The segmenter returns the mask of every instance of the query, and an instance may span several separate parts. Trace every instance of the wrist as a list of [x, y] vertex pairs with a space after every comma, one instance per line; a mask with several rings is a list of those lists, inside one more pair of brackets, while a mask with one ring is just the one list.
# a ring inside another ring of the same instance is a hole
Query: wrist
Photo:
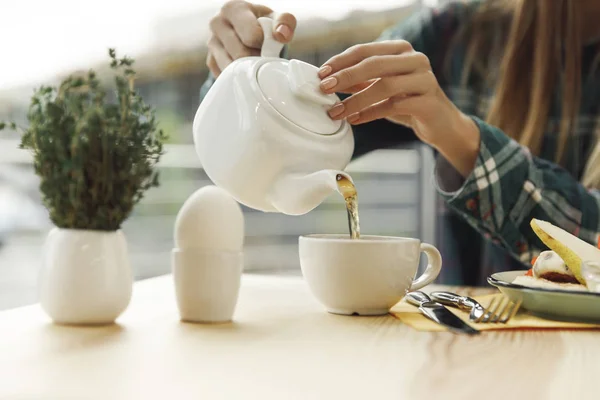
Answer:
[[474, 168], [479, 152], [481, 135], [480, 134], [479, 128], [473, 119], [458, 110], [454, 118], [450, 120], [449, 130], [446, 134], [442, 136], [438, 142], [433, 145], [450, 164], [465, 178], [471, 173]]

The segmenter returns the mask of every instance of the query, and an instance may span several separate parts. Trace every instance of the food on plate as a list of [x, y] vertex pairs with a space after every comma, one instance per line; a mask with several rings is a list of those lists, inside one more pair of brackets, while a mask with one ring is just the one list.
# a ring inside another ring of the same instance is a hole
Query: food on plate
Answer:
[[555, 251], [543, 251], [537, 258], [533, 266], [532, 271], [534, 277], [548, 280], [553, 282], [579, 284], [579, 283], [573, 272], [569, 268], [560, 256]]
[[543, 251], [536, 259], [532, 268], [526, 272], [523, 276], [518, 276], [512, 283], [525, 286], [552, 289], [587, 291], [587, 287], [578, 282], [574, 274], [556, 252], [552, 251]]
[[554, 290], [579, 291], [577, 292], [589, 292], [588, 288], [584, 285], [581, 284], [561, 283], [554, 282], [543, 279], [537, 278], [530, 276], [523, 275], [515, 278], [512, 283], [514, 284], [531, 288], [538, 288]]
[[595, 261], [600, 261], [600, 249], [584, 241], [560, 228], [555, 226], [548, 222], [535, 219], [532, 219], [530, 225], [538, 237], [552, 250], [558, 254], [572, 272], [579, 283], [585, 285], [585, 280], [582, 275], [581, 270], [581, 264], [582, 260]]
[[551, 250], [542, 252], [535, 260], [532, 268], [523, 275], [516, 278], [513, 283], [525, 286], [552, 289], [583, 291], [589, 291], [581, 270], [582, 261], [600, 261], [600, 250], [562, 229], [542, 220], [533, 219], [530, 224], [536, 234]]

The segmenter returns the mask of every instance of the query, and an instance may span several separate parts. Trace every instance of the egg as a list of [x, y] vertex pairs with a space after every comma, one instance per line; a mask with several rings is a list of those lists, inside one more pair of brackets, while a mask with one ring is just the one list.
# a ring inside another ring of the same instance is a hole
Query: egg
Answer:
[[573, 276], [573, 274], [568, 268], [565, 263], [556, 252], [552, 251], [542, 251], [537, 258], [533, 266], [533, 273], [535, 277], [540, 277], [547, 273], [555, 273], [568, 275]]
[[216, 186], [210, 185], [201, 188], [195, 192], [185, 201], [176, 218], [174, 232], [175, 246], [181, 250], [190, 249], [200, 249], [210, 251], [242, 251], [244, 239], [244, 218], [240, 205], [224, 190]]

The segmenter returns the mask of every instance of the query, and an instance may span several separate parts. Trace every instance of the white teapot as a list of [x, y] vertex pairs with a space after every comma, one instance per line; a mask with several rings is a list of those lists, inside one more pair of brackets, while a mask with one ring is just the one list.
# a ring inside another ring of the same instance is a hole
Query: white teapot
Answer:
[[196, 113], [193, 126], [195, 148], [206, 174], [218, 186], [226, 190], [240, 203], [257, 210], [295, 215], [305, 214], [316, 207], [337, 188], [336, 178], [340, 175], [352, 180], [343, 170], [353, 154], [354, 141], [350, 125], [345, 121], [333, 121], [326, 110], [340, 99], [334, 94], [323, 94], [319, 88], [318, 68], [302, 61], [280, 59], [279, 55], [283, 45], [272, 37], [273, 20], [269, 18], [258, 18], [265, 35], [260, 57], [246, 57], [236, 60], [225, 68], [208, 92]]

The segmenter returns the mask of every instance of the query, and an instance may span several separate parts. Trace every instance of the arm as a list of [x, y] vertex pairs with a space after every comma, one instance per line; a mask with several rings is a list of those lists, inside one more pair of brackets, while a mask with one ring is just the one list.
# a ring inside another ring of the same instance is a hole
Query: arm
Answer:
[[[355, 139], [355, 145], [353, 159], [377, 149], [398, 146], [416, 141], [417, 139], [413, 131], [409, 128], [392, 123], [384, 119], [374, 121], [368, 124], [353, 126], [353, 132]], [[200, 100], [201, 102], [215, 80], [213, 75], [209, 72], [209, 76], [200, 89]], [[343, 99], [349, 95], [340, 93], [339, 96]]]
[[[439, 153], [436, 169], [438, 191], [447, 199], [448, 204], [485, 237], [501, 245], [513, 255], [526, 262], [544, 246], [529, 226], [531, 218], [544, 219], [595, 245], [598, 240], [600, 205], [600, 193], [586, 189], [559, 166], [531, 156], [527, 148], [519, 145], [498, 129], [462, 113], [447, 97], [432, 72], [435, 68], [435, 61], [414, 50], [405, 40], [392, 40], [357, 46], [350, 51], [333, 57], [324, 64], [321, 85], [325, 91], [348, 92], [352, 93], [337, 110], [330, 110], [333, 119], [346, 119], [354, 125], [359, 125], [382, 118], [412, 127], [419, 139], [435, 148]], [[365, 88], [365, 82], [372, 82]]]
[[[410, 16], [401, 22], [389, 28], [381, 34], [377, 41], [400, 40], [405, 40], [410, 43], [415, 51], [424, 53], [429, 58], [432, 71], [438, 78], [440, 84], [444, 86], [443, 74], [444, 62], [452, 38], [462, 22], [468, 18], [473, 8], [464, 4], [453, 3], [441, 9], [424, 8]], [[355, 141], [355, 158], [377, 149], [400, 146], [415, 142], [418, 138], [413, 129], [407, 126], [398, 124], [385, 119], [377, 119], [367, 123], [354, 125], [353, 130]], [[343, 93], [337, 93], [343, 101], [351, 94]]]
[[[355, 139], [355, 145], [353, 159], [377, 149], [398, 146], [416, 141], [417, 139], [413, 131], [409, 128], [395, 124], [383, 119], [369, 123], [353, 127], [353, 132]], [[202, 100], [216, 79], [211, 72], [201, 87], [200, 92], [200, 102]], [[349, 95], [339, 93], [340, 98], [344, 99]], [[285, 56], [287, 47], [285, 45], [283, 56]]]
[[[413, 131], [409, 128], [395, 124], [383, 119], [369, 123], [352, 127], [355, 140], [355, 144], [353, 158], [356, 158], [377, 149], [393, 147], [416, 141], [417, 139]], [[201, 102], [215, 80], [213, 75], [209, 72], [209, 76], [200, 89], [200, 100]], [[345, 98], [349, 95], [339, 93], [340, 98]]]
[[[443, 60], [451, 37], [460, 24], [467, 9], [464, 5], [450, 5], [442, 10], [425, 9], [412, 15], [403, 21], [383, 32], [377, 41], [403, 39], [411, 43], [414, 49], [428, 55], [431, 60], [434, 72], [441, 74]], [[365, 124], [355, 125], [353, 129], [355, 140], [355, 148], [354, 157], [358, 157], [376, 149], [399, 146], [416, 141], [417, 137], [411, 128], [382, 119], [378, 119]], [[200, 100], [202, 100], [216, 79], [211, 72], [200, 89]], [[341, 99], [347, 98], [350, 94], [338, 93]], [[287, 57], [287, 45], [281, 57]]]
[[436, 162], [435, 183], [438, 190], [446, 199], [449, 206], [458, 212], [471, 225], [487, 238], [500, 245], [521, 261], [527, 263], [545, 247], [532, 230], [529, 224], [532, 218], [549, 221], [595, 246], [598, 242], [600, 207], [600, 193], [586, 189], [565, 170], [555, 164], [532, 156], [527, 148], [518, 144], [498, 129], [474, 118], [480, 132], [480, 146], [476, 156], [475, 167], [465, 178], [441, 155]]

